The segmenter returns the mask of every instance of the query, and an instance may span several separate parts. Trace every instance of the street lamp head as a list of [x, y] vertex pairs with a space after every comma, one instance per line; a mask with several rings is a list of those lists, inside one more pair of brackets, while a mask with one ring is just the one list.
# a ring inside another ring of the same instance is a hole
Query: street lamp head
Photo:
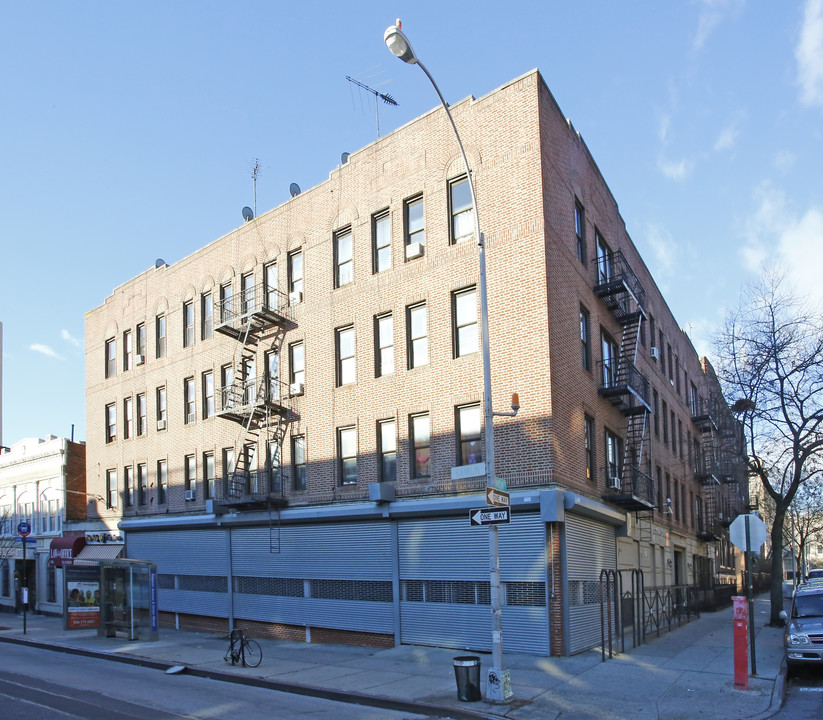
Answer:
[[398, 18], [395, 25], [388, 27], [384, 33], [384, 40], [389, 50], [398, 58], [409, 64], [415, 64], [418, 62], [410, 43], [404, 34], [401, 29], [402, 25], [400, 19]]

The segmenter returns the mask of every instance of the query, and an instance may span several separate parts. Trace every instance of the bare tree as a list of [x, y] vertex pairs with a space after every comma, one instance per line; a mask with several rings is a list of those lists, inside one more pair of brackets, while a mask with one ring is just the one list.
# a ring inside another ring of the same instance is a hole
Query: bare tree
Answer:
[[781, 593], [785, 518], [801, 484], [820, 471], [823, 449], [823, 317], [808, 303], [793, 295], [784, 274], [779, 271], [765, 269], [761, 279], [745, 288], [739, 307], [727, 316], [724, 326], [715, 338], [720, 380], [732, 411], [738, 414], [745, 427], [747, 448], [747, 469], [750, 476], [758, 479], [775, 506], [771, 533], [771, 624], [778, 625], [783, 602]]
[[808, 480], [800, 487], [788, 512], [789, 519], [784, 530], [784, 538], [789, 547], [793, 549], [795, 570], [796, 577], [800, 577], [800, 573], [803, 567], [803, 560], [806, 555], [807, 548], [818, 533], [823, 532], [823, 478], [818, 476], [813, 479]]

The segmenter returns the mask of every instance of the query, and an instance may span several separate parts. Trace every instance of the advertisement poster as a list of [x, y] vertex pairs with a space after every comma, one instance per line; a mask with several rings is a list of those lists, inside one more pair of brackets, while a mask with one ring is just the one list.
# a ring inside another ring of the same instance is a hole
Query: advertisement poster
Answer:
[[82, 569], [75, 567], [71, 567], [66, 574], [66, 629], [73, 629], [97, 628], [100, 624], [100, 589], [99, 572], [97, 568]]

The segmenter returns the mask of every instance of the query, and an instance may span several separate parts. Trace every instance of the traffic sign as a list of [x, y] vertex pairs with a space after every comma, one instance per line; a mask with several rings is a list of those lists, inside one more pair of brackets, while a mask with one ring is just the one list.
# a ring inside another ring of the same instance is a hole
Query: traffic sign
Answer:
[[36, 544], [36, 538], [32, 537], [24, 536], [21, 536], [14, 538], [18, 541], [23, 542], [29, 544]]
[[508, 507], [510, 504], [510, 497], [509, 493], [495, 488], [487, 487], [486, 490], [486, 500], [488, 505], [493, 506], [504, 506]]
[[18, 534], [24, 537], [28, 536], [31, 532], [31, 524], [25, 521], [23, 521], [18, 524], [17, 528]]
[[469, 511], [470, 524], [473, 526], [492, 525], [510, 523], [510, 507], [501, 507], [496, 509], [484, 508], [473, 509]]
[[[761, 518], [755, 514], [752, 513], [747, 515], [739, 515], [731, 524], [729, 528], [729, 538], [733, 545], [743, 552], [750, 550], [757, 551], [765, 543], [767, 536], [767, 529], [765, 524]], [[747, 518], [749, 526], [749, 536], [751, 543], [751, 548], [748, 548], [746, 542], [746, 522]]]

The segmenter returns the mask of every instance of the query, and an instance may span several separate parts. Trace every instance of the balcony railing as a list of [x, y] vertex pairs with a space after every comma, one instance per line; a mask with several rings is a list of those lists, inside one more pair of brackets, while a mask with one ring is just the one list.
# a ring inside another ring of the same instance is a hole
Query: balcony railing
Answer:
[[643, 308], [645, 304], [645, 290], [630, 266], [622, 251], [614, 251], [600, 255], [593, 261], [594, 275], [594, 292], [605, 300], [616, 316], [621, 320], [621, 314], [630, 312], [630, 306], [627, 302], [626, 295], [631, 296], [639, 308]]
[[629, 510], [646, 510], [651, 509], [655, 506], [654, 497], [654, 484], [651, 476], [636, 466], [628, 466], [625, 473], [621, 474], [619, 469], [614, 465], [608, 465], [600, 470], [606, 478], [606, 491], [604, 498], [613, 503]]
[[217, 498], [219, 502], [230, 504], [235, 503], [248, 503], [265, 502], [271, 499], [281, 498], [283, 493], [281, 473], [276, 469], [261, 469], [246, 471], [239, 471], [223, 476], [218, 486]]
[[246, 381], [237, 380], [230, 386], [219, 388], [220, 405], [217, 415], [240, 422], [245, 422], [251, 414], [257, 411], [267, 409], [282, 415], [287, 413], [285, 401], [289, 397], [288, 386], [278, 380], [266, 378], [252, 378]]
[[277, 289], [266, 287], [261, 283], [240, 293], [240, 295], [222, 298], [215, 301], [214, 315], [215, 321], [214, 330], [237, 338], [245, 331], [249, 323], [254, 323], [259, 327], [263, 328], [278, 324], [285, 324], [293, 320], [293, 312], [286, 295]]
[[635, 365], [624, 358], [613, 358], [598, 362], [599, 374], [602, 381], [598, 390], [600, 394], [607, 398], [625, 414], [652, 410], [649, 403], [650, 385], [648, 380], [638, 369]]

